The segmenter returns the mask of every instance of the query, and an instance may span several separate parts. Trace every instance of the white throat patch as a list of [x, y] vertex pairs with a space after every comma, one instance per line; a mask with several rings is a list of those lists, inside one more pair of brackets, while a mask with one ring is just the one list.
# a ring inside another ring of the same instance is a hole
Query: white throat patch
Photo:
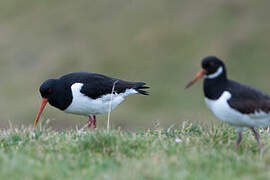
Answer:
[[207, 75], [205, 75], [205, 78], [209, 79], [213, 79], [216, 78], [223, 73], [223, 67], [219, 67], [217, 71], [213, 74]]

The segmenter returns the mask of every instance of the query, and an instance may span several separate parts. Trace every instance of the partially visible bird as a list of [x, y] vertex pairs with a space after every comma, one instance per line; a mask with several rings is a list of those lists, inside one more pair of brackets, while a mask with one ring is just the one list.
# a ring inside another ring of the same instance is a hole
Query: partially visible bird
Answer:
[[34, 125], [37, 126], [40, 116], [48, 101], [50, 105], [51, 105], [65, 112], [70, 113], [81, 115], [88, 116], [88, 129], [93, 125], [96, 129], [96, 115], [103, 114], [108, 112], [116, 108], [120, 103], [124, 101], [125, 97], [129, 95], [138, 93], [144, 95], [148, 95], [148, 91], [142, 90], [149, 88], [144, 82], [133, 82], [125, 81], [118, 79], [99, 74], [83, 72], [75, 72], [63, 76], [58, 79], [51, 79], [47, 80], [41, 85], [39, 90], [42, 97], [42, 102], [39, 111], [38, 111]]
[[217, 118], [218, 117], [220, 120], [235, 126], [238, 133], [238, 137], [235, 144], [235, 149], [237, 149], [242, 139], [242, 131], [246, 128], [250, 128], [254, 134], [258, 144], [258, 148], [261, 149], [262, 147], [259, 134], [255, 128], [266, 127], [270, 126], [270, 97], [264, 93], [252, 87], [238, 83], [227, 78], [226, 68], [224, 64], [221, 60], [214, 56], [210, 56], [202, 59], [202, 69], [195, 77], [191, 82], [187, 84], [186, 88], [189, 88], [191, 86], [201, 78], [204, 77], [203, 89], [205, 97], [205, 101], [207, 105]]

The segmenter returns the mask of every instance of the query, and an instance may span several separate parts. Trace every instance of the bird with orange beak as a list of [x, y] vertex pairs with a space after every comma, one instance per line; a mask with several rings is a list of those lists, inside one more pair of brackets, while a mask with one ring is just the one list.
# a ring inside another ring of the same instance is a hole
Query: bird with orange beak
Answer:
[[216, 117], [222, 121], [230, 124], [236, 127], [236, 130], [238, 134], [238, 137], [235, 144], [235, 149], [237, 149], [242, 139], [242, 131], [247, 128], [251, 129], [254, 134], [258, 144], [258, 148], [262, 150], [262, 146], [260, 140], [260, 136], [256, 129], [257, 128], [266, 127], [270, 126], [270, 97], [257, 89], [228, 79], [225, 64], [218, 58], [214, 56], [210, 56], [202, 59], [202, 68], [192, 81], [187, 84], [186, 88], [190, 87], [200, 79], [203, 77], [204, 78], [203, 87], [205, 99], [206, 104]]
[[40, 87], [40, 93], [42, 97], [42, 101], [38, 112], [36, 118], [34, 125], [37, 126], [40, 117], [47, 103], [65, 112], [79, 115], [83, 115], [88, 117], [88, 129], [93, 125], [96, 129], [96, 115], [103, 114], [108, 112], [116, 108], [120, 103], [124, 101], [125, 97], [132, 94], [137, 94], [148, 95], [148, 91], [143, 90], [148, 88], [144, 82], [135, 82], [125, 81], [118, 79], [99, 74], [83, 72], [75, 72], [63, 76], [58, 79], [50, 79], [44, 82]]

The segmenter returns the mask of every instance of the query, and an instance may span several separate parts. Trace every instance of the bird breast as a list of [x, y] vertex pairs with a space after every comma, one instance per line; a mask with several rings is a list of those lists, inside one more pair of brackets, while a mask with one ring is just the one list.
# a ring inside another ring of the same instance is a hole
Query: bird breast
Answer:
[[216, 117], [218, 117], [220, 120], [235, 126], [242, 127], [265, 127], [270, 125], [270, 115], [263, 112], [257, 112], [253, 114], [243, 114], [241, 113], [229, 106], [228, 101], [232, 96], [230, 92], [226, 91], [225, 90], [218, 100], [213, 100], [206, 98], [205, 99], [206, 104]]
[[130, 94], [134, 94], [138, 92], [132, 89], [127, 90], [123, 93], [106, 94], [97, 99], [93, 99], [81, 93], [81, 89], [84, 85], [81, 83], [76, 83], [71, 86], [72, 94], [73, 98], [71, 103], [65, 111], [65, 112], [70, 113], [84, 115], [86, 116], [91, 115], [103, 114], [108, 112], [116, 108], [124, 99], [124, 97]]

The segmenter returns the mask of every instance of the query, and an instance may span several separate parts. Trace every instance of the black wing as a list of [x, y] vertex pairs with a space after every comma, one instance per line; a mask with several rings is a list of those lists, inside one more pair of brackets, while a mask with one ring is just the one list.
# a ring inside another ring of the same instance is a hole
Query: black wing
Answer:
[[145, 91], [141, 89], [143, 89], [150, 88], [146, 86], [144, 82], [133, 82], [125, 81], [118, 79], [112, 78], [104, 75], [92, 73], [82, 72], [76, 72], [78, 73], [74, 73], [68, 74], [60, 78], [61, 79], [70, 84], [68, 85], [70, 86], [75, 83], [83, 83], [84, 85], [81, 90], [82, 93], [93, 99], [96, 99], [102, 96], [107, 94], [111, 94], [113, 86], [115, 86], [114, 88], [114, 92], [119, 93], [125, 92], [127, 88], [128, 89], [133, 89], [144, 95], [148, 95], [148, 92]]
[[228, 101], [229, 105], [233, 108], [242, 113], [247, 114], [253, 114], [253, 113], [262, 111], [266, 113], [270, 113], [270, 97], [264, 93], [252, 87], [238, 83], [233, 81], [229, 81], [227, 90], [233, 94], [232, 98]]

